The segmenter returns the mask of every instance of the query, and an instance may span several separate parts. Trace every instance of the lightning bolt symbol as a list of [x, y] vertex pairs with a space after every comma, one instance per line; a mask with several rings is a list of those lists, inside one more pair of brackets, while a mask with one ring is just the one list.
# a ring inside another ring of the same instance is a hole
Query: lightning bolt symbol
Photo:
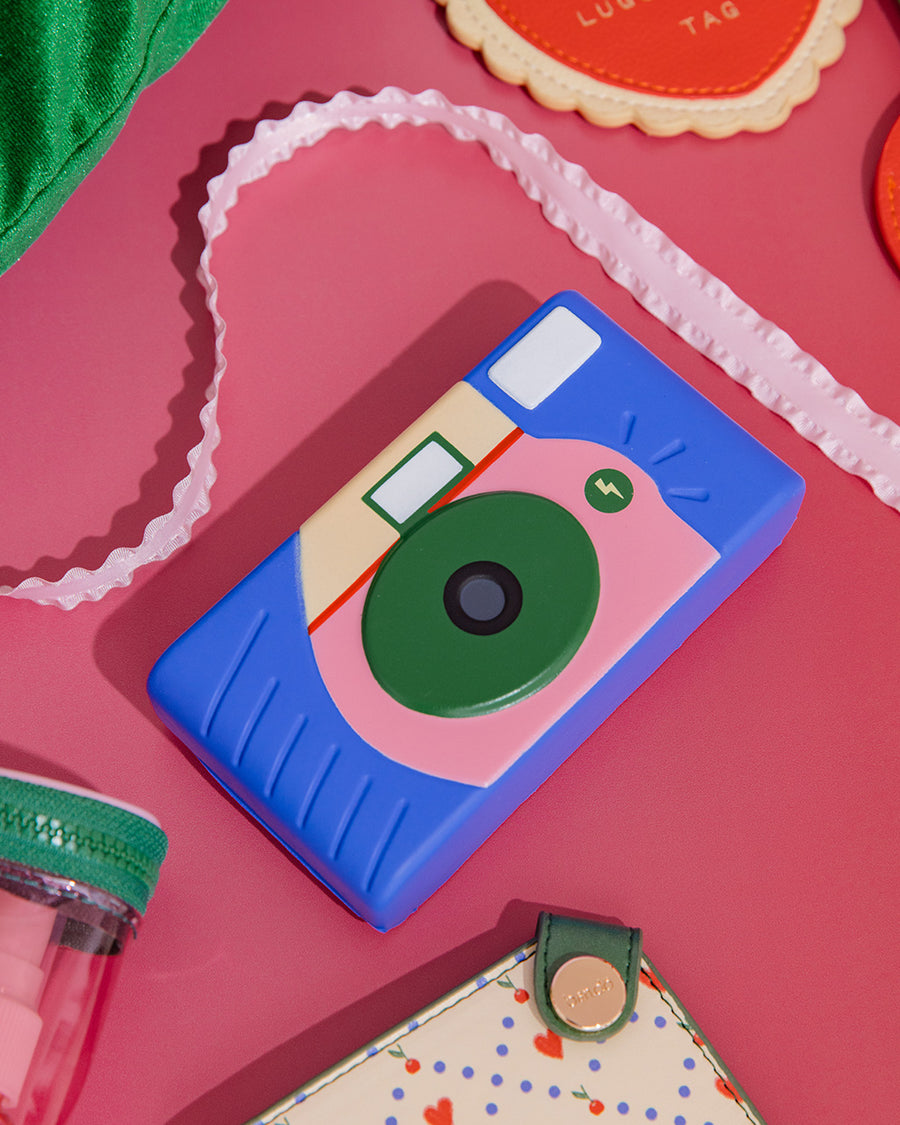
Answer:
[[596, 487], [602, 492], [605, 497], [612, 493], [624, 501], [625, 498], [621, 492], [616, 486], [614, 482], [607, 483], [603, 482], [602, 478], [598, 478], [595, 482]]

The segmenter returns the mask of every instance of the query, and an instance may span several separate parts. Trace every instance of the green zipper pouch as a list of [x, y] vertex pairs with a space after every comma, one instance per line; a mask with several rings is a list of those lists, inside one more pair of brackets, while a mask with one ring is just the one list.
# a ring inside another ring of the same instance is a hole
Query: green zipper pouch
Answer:
[[226, 0], [0, 0], [0, 272], [8, 268], [37, 238], [81, 180], [92, 169], [116, 137], [141, 91], [178, 61], [218, 13]]

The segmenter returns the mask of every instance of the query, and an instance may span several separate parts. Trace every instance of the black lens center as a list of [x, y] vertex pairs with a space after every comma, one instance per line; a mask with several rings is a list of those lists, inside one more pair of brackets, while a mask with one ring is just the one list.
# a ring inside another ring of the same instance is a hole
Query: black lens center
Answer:
[[508, 627], [518, 616], [522, 606], [522, 589], [514, 574], [500, 563], [480, 561], [464, 565], [452, 574], [445, 585], [443, 599], [446, 611], [452, 622], [466, 632], [477, 635], [492, 635]]
[[467, 579], [460, 588], [458, 598], [461, 609], [470, 618], [480, 621], [490, 621], [499, 617], [506, 605], [506, 596], [502, 585], [493, 578], [482, 576], [474, 576]]

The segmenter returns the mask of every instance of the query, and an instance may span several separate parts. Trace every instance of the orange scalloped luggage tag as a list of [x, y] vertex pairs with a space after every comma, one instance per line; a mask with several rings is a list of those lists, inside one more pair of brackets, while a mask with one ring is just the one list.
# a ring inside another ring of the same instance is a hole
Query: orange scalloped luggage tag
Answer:
[[844, 49], [844, 27], [858, 15], [863, 0], [436, 0], [446, 7], [448, 25], [457, 40], [481, 52], [490, 71], [505, 81], [526, 86], [534, 98], [552, 109], [579, 110], [589, 121], [609, 127], [632, 123], [651, 135], [670, 135], [691, 131], [710, 137], [727, 137], [741, 130], [768, 131], [783, 123], [794, 106], [810, 98], [818, 86], [820, 69], [837, 61]]

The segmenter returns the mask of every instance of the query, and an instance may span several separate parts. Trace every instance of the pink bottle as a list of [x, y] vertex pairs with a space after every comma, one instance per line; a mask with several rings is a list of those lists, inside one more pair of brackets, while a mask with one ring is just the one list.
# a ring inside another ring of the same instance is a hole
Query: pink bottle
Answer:
[[87, 1064], [85, 1044], [130, 937], [135, 934], [156, 883], [167, 846], [166, 837], [155, 820], [145, 812], [79, 788], [0, 769], [0, 1125], [56, 1125]]

